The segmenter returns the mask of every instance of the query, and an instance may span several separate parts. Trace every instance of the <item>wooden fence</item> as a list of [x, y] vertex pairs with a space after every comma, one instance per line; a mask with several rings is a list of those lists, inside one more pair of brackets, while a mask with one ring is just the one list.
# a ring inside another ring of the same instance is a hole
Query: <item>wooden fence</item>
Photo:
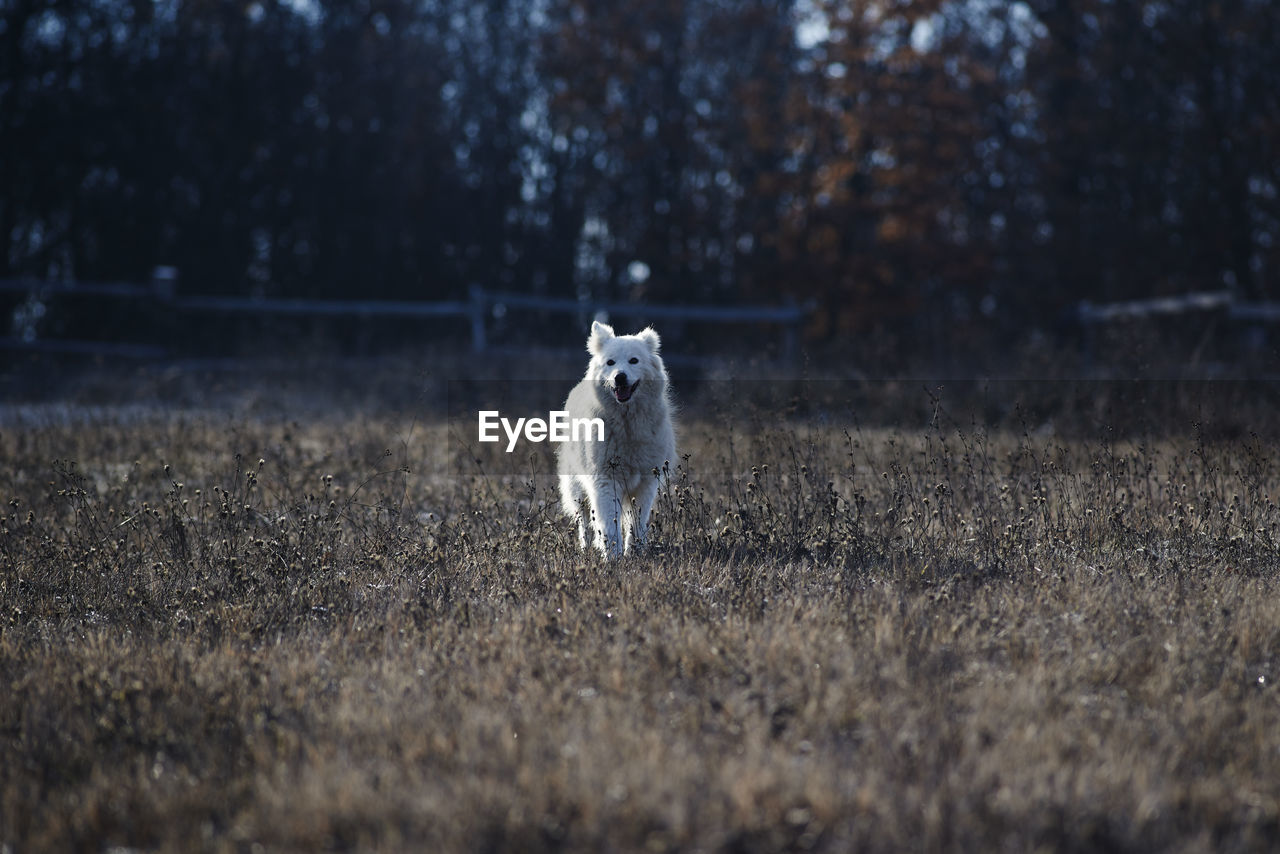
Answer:
[[1150, 318], [1220, 312], [1230, 320], [1257, 323], [1272, 323], [1280, 321], [1280, 302], [1251, 302], [1237, 301], [1233, 293], [1226, 291], [1211, 291], [1165, 297], [1097, 304], [1085, 300], [1077, 304], [1077, 317], [1086, 326]]
[[[467, 300], [421, 301], [315, 300], [180, 295], [176, 293], [172, 275], [158, 275], [151, 285], [131, 283], [48, 283], [18, 279], [0, 280], [0, 292], [25, 292], [32, 303], [44, 306], [57, 299], [81, 297], [101, 297], [152, 302], [180, 312], [353, 318], [414, 319], [458, 318], [468, 324], [472, 349], [477, 352], [490, 349], [487, 330], [489, 318], [520, 310], [575, 315], [584, 319], [621, 317], [648, 321], [671, 320], [718, 324], [764, 323], [782, 327], [781, 356], [789, 362], [798, 358], [800, 329], [814, 309], [813, 303], [766, 306], [665, 305], [567, 299], [497, 291], [472, 286]], [[33, 337], [9, 336], [0, 338], [0, 347], [145, 358], [164, 357], [164, 350], [140, 345]]]
[[1185, 318], [1207, 321], [1211, 319], [1225, 320], [1246, 332], [1242, 340], [1247, 351], [1256, 354], [1265, 350], [1269, 336], [1266, 326], [1280, 322], [1280, 302], [1242, 302], [1230, 291], [1208, 291], [1172, 296], [1098, 304], [1087, 301], [1077, 303], [1076, 316], [1082, 327], [1082, 354], [1086, 365], [1091, 365], [1096, 359], [1097, 331], [1103, 327], [1114, 327], [1130, 323]]

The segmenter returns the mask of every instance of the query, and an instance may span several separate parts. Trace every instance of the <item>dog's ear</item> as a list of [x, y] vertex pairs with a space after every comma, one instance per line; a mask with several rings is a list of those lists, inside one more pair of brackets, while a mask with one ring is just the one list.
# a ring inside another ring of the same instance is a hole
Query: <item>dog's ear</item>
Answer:
[[600, 355], [604, 343], [615, 336], [614, 331], [612, 327], [599, 321], [593, 321], [590, 336], [587, 343], [587, 350], [592, 356], [596, 356]]
[[648, 345], [654, 354], [658, 353], [660, 345], [660, 338], [657, 332], [651, 327], [647, 327], [637, 335], [638, 337]]

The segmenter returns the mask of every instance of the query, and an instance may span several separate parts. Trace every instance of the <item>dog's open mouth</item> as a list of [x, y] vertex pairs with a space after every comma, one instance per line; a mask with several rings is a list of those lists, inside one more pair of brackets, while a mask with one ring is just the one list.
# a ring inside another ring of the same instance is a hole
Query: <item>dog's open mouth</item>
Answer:
[[612, 388], [612, 392], [616, 400], [620, 403], [624, 403], [630, 400], [641, 380], [637, 380], [629, 386], [622, 384], [616, 385]]

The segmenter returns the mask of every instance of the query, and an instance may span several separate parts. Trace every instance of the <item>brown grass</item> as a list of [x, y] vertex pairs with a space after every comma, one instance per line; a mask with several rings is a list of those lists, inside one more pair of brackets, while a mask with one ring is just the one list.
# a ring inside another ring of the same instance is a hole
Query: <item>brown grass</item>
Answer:
[[10, 409], [0, 423], [0, 679], [0, 843], [15, 851], [129, 848], [167, 850], [711, 850], [1268, 850], [1280, 836], [1280, 704], [1279, 463], [1262, 439], [1204, 437], [1175, 413], [1159, 438], [1080, 433], [1070, 438], [947, 422], [903, 430], [740, 420], [730, 451], [718, 423], [687, 414], [675, 484], [656, 512], [654, 553], [609, 565], [577, 551], [570, 525], [555, 511], [553, 484], [536, 479], [451, 477], [442, 425], [390, 413], [235, 414], [190, 409]]

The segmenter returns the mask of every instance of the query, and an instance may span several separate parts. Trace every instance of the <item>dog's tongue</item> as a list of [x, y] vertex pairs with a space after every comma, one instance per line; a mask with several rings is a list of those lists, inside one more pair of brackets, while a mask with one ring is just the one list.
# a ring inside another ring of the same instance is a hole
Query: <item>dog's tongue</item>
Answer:
[[630, 398], [638, 385], [639, 381], [629, 386], [625, 385], [616, 385], [612, 391], [617, 401], [622, 402], [627, 402]]

